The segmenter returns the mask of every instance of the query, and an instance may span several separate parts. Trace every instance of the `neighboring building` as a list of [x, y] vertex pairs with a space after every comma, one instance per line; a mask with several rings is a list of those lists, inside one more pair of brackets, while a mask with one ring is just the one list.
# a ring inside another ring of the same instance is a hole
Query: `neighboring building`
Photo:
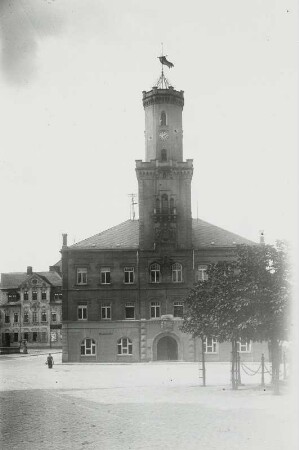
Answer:
[[1, 346], [19, 346], [21, 341], [26, 340], [28, 347], [58, 347], [62, 345], [61, 336], [62, 302], [62, 280], [59, 265], [50, 266], [49, 272], [33, 272], [32, 267], [27, 267], [27, 272], [21, 273], [1, 273], [0, 314], [1, 342]]
[[[200, 358], [201, 342], [180, 331], [184, 307], [183, 300], [195, 281], [205, 279], [208, 263], [233, 258], [236, 244], [255, 244], [246, 239], [191, 216], [191, 184], [194, 162], [190, 159], [183, 161], [183, 142], [182, 113], [184, 102], [183, 91], [177, 91], [172, 87], [162, 88], [158, 85], [148, 92], [143, 91], [143, 104], [145, 112], [145, 162], [136, 160], [136, 171], [139, 188], [139, 220], [130, 220], [71, 246], [67, 246], [67, 235], [63, 237], [62, 258], [63, 288], [63, 361], [131, 362], [159, 360], [176, 360], [195, 361]], [[226, 361], [230, 359], [231, 347], [229, 343], [219, 344], [210, 338], [205, 344], [206, 359], [212, 361]], [[259, 360], [262, 352], [268, 351], [265, 344], [239, 342], [239, 350], [247, 360]]]

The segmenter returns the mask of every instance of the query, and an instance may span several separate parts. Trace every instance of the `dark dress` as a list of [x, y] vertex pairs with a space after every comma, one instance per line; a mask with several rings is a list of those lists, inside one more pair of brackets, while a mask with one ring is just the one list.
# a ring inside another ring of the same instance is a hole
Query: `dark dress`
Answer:
[[48, 356], [47, 359], [48, 368], [51, 369], [53, 365], [53, 358], [52, 356]]

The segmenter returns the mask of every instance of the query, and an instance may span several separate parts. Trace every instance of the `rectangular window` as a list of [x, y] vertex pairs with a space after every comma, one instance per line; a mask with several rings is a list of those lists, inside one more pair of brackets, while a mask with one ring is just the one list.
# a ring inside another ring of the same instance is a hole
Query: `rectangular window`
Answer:
[[159, 318], [160, 316], [160, 302], [151, 302], [150, 313], [150, 317], [153, 318]]
[[13, 333], [14, 338], [14, 342], [18, 342], [19, 338], [18, 337], [18, 333], [14, 332], [16, 333]]
[[24, 291], [24, 301], [28, 301], [29, 300], [29, 296], [28, 291]]
[[17, 323], [19, 322], [19, 314], [18, 313], [14, 313], [14, 322]]
[[173, 303], [174, 318], [175, 317], [179, 317], [179, 318], [183, 317], [183, 302], [177, 301]]
[[37, 300], [37, 291], [33, 290], [35, 291], [32, 291], [32, 300]]
[[51, 315], [51, 320], [52, 322], [56, 322], [57, 320], [57, 316], [56, 312], [52, 312]]
[[135, 319], [135, 303], [133, 302], [127, 302], [125, 305], [125, 319]]
[[216, 340], [212, 338], [206, 338], [204, 342], [204, 352], [207, 353], [217, 353], [217, 340]]
[[10, 317], [9, 313], [5, 313], [5, 323], [10, 323]]
[[134, 282], [134, 267], [125, 267], [124, 270], [124, 280], [125, 284], [133, 284]]
[[37, 319], [37, 314], [38, 313], [34, 312], [32, 314], [32, 320], [35, 324], [38, 320]]
[[29, 333], [28, 332], [24, 332], [23, 336], [25, 337], [23, 337], [25, 341], [26, 340], [28, 343], [29, 337]]
[[77, 284], [83, 285], [87, 284], [87, 268], [78, 268], [77, 271]]
[[87, 305], [79, 305], [78, 308], [78, 320], [87, 320]]
[[109, 284], [111, 283], [110, 268], [102, 268], [100, 272], [100, 276], [101, 284]]
[[206, 265], [199, 265], [197, 271], [197, 281], [206, 281], [208, 278], [207, 272], [208, 266]]
[[251, 342], [249, 341], [244, 340], [246, 339], [242, 339], [238, 342], [237, 343], [237, 351], [241, 353], [250, 353], [251, 351]]
[[101, 319], [106, 320], [111, 320], [111, 305], [110, 303], [106, 303], [101, 305]]
[[47, 320], [47, 316], [45, 311], [42, 311], [41, 316], [41, 320], [42, 322], [46, 322]]
[[45, 301], [47, 298], [47, 294], [45, 290], [43, 290], [41, 295], [41, 299]]
[[26, 310], [24, 313], [24, 323], [28, 323], [29, 321], [29, 314]]
[[37, 342], [37, 338], [38, 334], [37, 332], [33, 332], [32, 335], [32, 340], [33, 342]]

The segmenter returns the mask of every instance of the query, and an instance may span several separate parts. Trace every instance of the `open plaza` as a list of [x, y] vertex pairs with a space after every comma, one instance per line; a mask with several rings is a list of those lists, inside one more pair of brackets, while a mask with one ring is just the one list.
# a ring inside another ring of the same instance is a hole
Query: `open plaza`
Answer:
[[207, 363], [207, 386], [203, 388], [199, 363], [173, 362], [159, 362], [128, 364], [62, 364], [60, 350], [53, 350], [54, 366], [50, 371], [46, 364], [47, 350], [31, 350], [27, 355], [18, 354], [0, 356], [1, 450], [20, 449], [123, 449], [215, 449], [268, 450], [295, 449], [295, 421], [297, 416], [295, 408], [294, 395], [286, 383], [281, 383], [281, 395], [273, 395], [269, 374], [265, 373], [265, 387], [260, 386], [261, 378], [257, 363], [246, 363], [242, 371], [242, 384], [237, 391], [231, 391], [229, 363]]

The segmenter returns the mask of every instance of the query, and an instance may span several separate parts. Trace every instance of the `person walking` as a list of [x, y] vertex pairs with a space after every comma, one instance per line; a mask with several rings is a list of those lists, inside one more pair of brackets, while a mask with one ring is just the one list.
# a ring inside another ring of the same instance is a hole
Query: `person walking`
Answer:
[[49, 369], [51, 369], [54, 363], [53, 357], [52, 357], [50, 353], [49, 354], [47, 358], [46, 364], [47, 364]]

